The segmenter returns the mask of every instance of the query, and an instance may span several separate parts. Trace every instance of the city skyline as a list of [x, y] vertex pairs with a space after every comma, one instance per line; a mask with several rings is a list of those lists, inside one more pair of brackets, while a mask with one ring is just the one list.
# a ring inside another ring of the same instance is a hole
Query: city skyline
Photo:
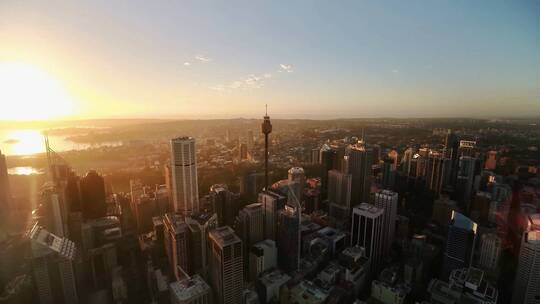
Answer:
[[269, 103], [273, 118], [429, 117], [540, 116], [539, 91], [540, 69], [537, 15], [540, 10], [538, 3], [534, 1], [474, 3], [467, 2], [437, 3], [415, 2], [345, 2], [338, 6], [320, 2], [283, 5], [268, 3], [154, 3], [132, 2], [128, 5], [108, 2], [78, 3], [58, 2], [53, 5], [43, 3], [6, 1], [0, 4], [0, 37], [4, 43], [0, 47], [0, 83], [5, 85], [0, 98], [11, 106], [0, 115], [1, 120], [117, 118], [228, 118], [235, 117], [258, 118], [265, 103]]

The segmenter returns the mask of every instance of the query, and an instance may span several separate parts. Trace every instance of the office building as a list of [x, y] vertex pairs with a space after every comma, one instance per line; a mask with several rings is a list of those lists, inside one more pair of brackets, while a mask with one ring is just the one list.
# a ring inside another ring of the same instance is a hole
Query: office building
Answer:
[[171, 140], [171, 159], [172, 177], [173, 193], [174, 211], [184, 214], [189, 214], [199, 212], [198, 180], [197, 173], [196, 142], [193, 137], [179, 137]]
[[6, 158], [0, 151], [0, 210], [0, 214], [7, 214], [11, 209], [11, 196], [10, 187], [7, 169]]
[[385, 157], [383, 160], [382, 167], [382, 177], [380, 183], [383, 189], [393, 189], [394, 185], [395, 185], [396, 173], [396, 169], [395, 160], [389, 157]]
[[330, 203], [334, 203], [340, 206], [342, 206], [350, 210], [351, 202], [351, 196], [352, 176], [349, 174], [345, 174], [340, 172], [336, 170], [329, 170], [328, 173], [328, 199]]
[[261, 273], [270, 269], [277, 267], [277, 250], [276, 243], [272, 240], [267, 239], [256, 243], [250, 247], [249, 254], [249, 270], [250, 272], [249, 277], [250, 281], [254, 281]]
[[253, 201], [257, 200], [258, 194], [263, 190], [264, 184], [264, 173], [253, 172], [249, 172], [239, 178], [240, 186], [240, 194], [244, 196], [248, 201]]
[[35, 285], [40, 303], [78, 303], [78, 300], [75, 275], [72, 262], [76, 256], [76, 249], [74, 243], [66, 238], [60, 237], [51, 233], [36, 223], [29, 232], [28, 236], [31, 241], [31, 267]]
[[475, 245], [477, 233], [477, 224], [462, 214], [454, 211], [452, 213], [451, 220], [449, 225], [443, 264], [443, 270], [442, 274], [443, 278], [448, 277], [452, 271], [452, 270], [469, 267], [471, 266]]
[[405, 302], [406, 296], [412, 291], [408, 284], [399, 279], [398, 273], [395, 269], [387, 268], [382, 271], [379, 276], [377, 280], [372, 280], [371, 291], [371, 297], [376, 300], [380, 303], [397, 304], [401, 304]]
[[448, 277], [448, 282], [436, 279], [432, 279], [427, 289], [431, 303], [442, 303], [446, 304], [471, 303], [496, 304], [498, 299], [498, 291], [494, 285], [488, 281], [483, 271], [475, 268], [462, 268], [453, 270]]
[[344, 276], [344, 280], [349, 282], [352, 284], [355, 296], [358, 296], [361, 291], [365, 288], [369, 274], [370, 269], [369, 260], [365, 255], [365, 248], [358, 246], [354, 246], [345, 248], [340, 254], [338, 258], [339, 264], [345, 269]]
[[489, 170], [495, 170], [497, 166], [497, 151], [488, 151], [486, 154], [486, 159], [484, 165], [484, 169]]
[[259, 193], [258, 201], [264, 209], [264, 222], [265, 220], [264, 229], [265, 239], [277, 240], [276, 239], [278, 228], [278, 214], [279, 210], [283, 209], [287, 201], [286, 197], [273, 191], [269, 190], [264, 192]]
[[72, 263], [69, 259], [62, 258], [46, 247], [35, 248], [42, 245], [32, 246], [31, 268], [39, 303], [44, 304], [62, 303], [66, 304], [77, 303], [79, 302], [76, 285], [76, 281]]
[[462, 205], [464, 207], [468, 208], [471, 201], [472, 196], [473, 192], [473, 187], [475, 183], [475, 179], [477, 167], [477, 159], [472, 157], [467, 156], [463, 156], [459, 158], [459, 168], [456, 185], [456, 190], [460, 195], [458, 200]]
[[361, 144], [356, 144], [354, 145], [350, 145], [347, 149], [345, 158], [346, 168], [346, 173], [350, 174], [352, 179], [351, 196], [351, 204], [353, 205], [369, 201], [371, 185], [371, 170], [373, 162], [373, 150]]
[[278, 263], [281, 268], [289, 272], [299, 269], [301, 249], [300, 231], [301, 217], [301, 209], [286, 205], [285, 205], [283, 209], [278, 212], [278, 229], [277, 236], [278, 258]]
[[85, 177], [80, 180], [80, 186], [82, 207], [82, 211], [84, 219], [93, 219], [103, 217], [107, 215], [107, 210], [105, 189], [105, 185], [103, 177], [99, 175], [96, 171], [92, 170], [87, 173]]
[[264, 210], [261, 203], [255, 203], [246, 206], [239, 212], [235, 229], [236, 232], [241, 239], [244, 246], [243, 248], [244, 264], [244, 274], [246, 281], [249, 279], [249, 274], [250, 270], [249, 266], [249, 253], [251, 246], [264, 239]]
[[188, 232], [189, 274], [192, 275], [196, 273], [206, 277], [206, 275], [208, 268], [208, 232], [217, 227], [217, 216], [213, 213], [198, 213], [200, 214], [185, 217], [185, 223], [187, 224]]
[[365, 248], [365, 256], [370, 259], [371, 269], [373, 272], [379, 267], [383, 254], [383, 248], [384, 213], [385, 213], [384, 209], [379, 208], [367, 203], [362, 203], [353, 208], [352, 218], [351, 239], [351, 246], [359, 246]]
[[189, 231], [186, 223], [181, 215], [176, 213], [169, 213], [164, 216], [164, 240], [166, 252], [169, 262], [169, 266], [171, 267], [171, 271], [178, 280], [184, 278], [190, 272], [189, 265]]
[[321, 178], [321, 195], [322, 199], [326, 199], [327, 195], [328, 179], [328, 171], [335, 169], [334, 165], [335, 161], [336, 153], [328, 144], [324, 144], [321, 148], [319, 152], [319, 162], [321, 166], [320, 176]]
[[447, 176], [446, 172], [447, 166], [450, 162], [450, 160], [445, 158], [443, 154], [431, 150], [427, 159], [426, 172], [425, 180], [426, 178], [426, 187], [437, 194], [441, 193], [442, 189], [445, 184], [445, 177]]
[[525, 233], [523, 233], [519, 257], [518, 267], [514, 283], [512, 303], [516, 304], [521, 303], [529, 304], [536, 303], [540, 303], [540, 219], [540, 214], [534, 214], [528, 216], [527, 223], [527, 229]]
[[212, 207], [212, 210], [216, 213], [217, 217], [218, 226], [233, 225], [234, 218], [234, 214], [233, 212], [235, 208], [232, 205], [232, 194], [228, 189], [227, 185], [221, 184], [215, 184], [210, 187], [209, 200]]
[[480, 254], [478, 262], [478, 267], [488, 272], [494, 273], [497, 270], [501, 253], [502, 245], [502, 241], [496, 233], [484, 233], [480, 238]]
[[223, 226], [215, 229], [209, 232], [210, 252], [210, 269], [211, 285], [215, 296], [214, 299], [216, 304], [236, 304], [241, 303], [242, 299], [243, 281], [243, 258], [242, 241], [229, 226]]
[[447, 226], [450, 221], [452, 216], [452, 212], [458, 211], [457, 202], [453, 201], [448, 196], [442, 195], [434, 202], [432, 213], [432, 220], [438, 224], [442, 226]]
[[411, 148], [407, 148], [404, 152], [402, 159], [400, 164], [401, 172], [408, 176], [410, 175], [411, 167], [411, 163], [412, 159], [416, 152], [415, 149]]
[[291, 188], [288, 192], [288, 201], [291, 205], [296, 206], [302, 203], [303, 199], [303, 194], [306, 182], [306, 178], [305, 173], [303, 168], [299, 167], [293, 167], [288, 170], [288, 178], [289, 184]]
[[383, 219], [384, 217], [383, 229], [383, 233], [382, 237], [384, 241], [383, 248], [383, 252], [385, 255], [389, 253], [392, 244], [394, 240], [394, 236], [396, 227], [396, 221], [398, 205], [398, 194], [390, 190], [382, 190], [374, 194], [374, 205], [379, 208], [384, 210]]
[[181, 280], [173, 282], [169, 285], [170, 295], [171, 304], [212, 304], [212, 291], [209, 285], [205, 282], [201, 276], [196, 275], [191, 277]]
[[248, 147], [246, 143], [240, 143], [238, 146], [238, 158], [241, 160], [247, 160], [248, 158]]
[[290, 303], [309, 304], [324, 304], [329, 295], [330, 294], [310, 281], [304, 280], [290, 289]]
[[252, 150], [254, 146], [254, 137], [253, 130], [248, 130], [247, 133], [247, 138], [246, 143], [247, 141], [247, 146], [248, 150]]
[[271, 303], [279, 303], [281, 298], [281, 297], [287, 288], [286, 284], [291, 278], [290, 276], [278, 269], [263, 274], [257, 281], [255, 286], [260, 300], [262, 304]]

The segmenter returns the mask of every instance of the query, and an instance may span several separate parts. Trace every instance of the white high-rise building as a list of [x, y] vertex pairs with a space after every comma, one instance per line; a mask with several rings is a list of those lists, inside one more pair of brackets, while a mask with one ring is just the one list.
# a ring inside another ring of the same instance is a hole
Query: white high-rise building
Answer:
[[398, 193], [388, 190], [383, 190], [376, 193], [374, 197], [374, 204], [376, 207], [384, 209], [384, 216], [383, 241], [384, 239], [383, 249], [385, 254], [389, 252], [394, 238], [396, 222], [398, 203]]
[[534, 214], [529, 216], [528, 223], [528, 230], [523, 234], [520, 252], [518, 268], [514, 284], [512, 304], [522, 303], [529, 304], [536, 303], [540, 303], [540, 219], [540, 214]]
[[372, 270], [376, 270], [380, 263], [383, 253], [383, 238], [384, 210], [367, 203], [362, 203], [354, 207], [352, 217], [351, 240], [351, 246], [360, 246], [365, 248], [365, 255], [370, 261], [370, 266]]
[[197, 175], [197, 164], [195, 144], [195, 139], [192, 137], [179, 137], [171, 140], [171, 160], [174, 209], [185, 214], [190, 214], [198, 211], [199, 209], [198, 184]]
[[210, 231], [209, 235], [209, 239], [211, 251], [210, 265], [211, 283], [215, 296], [215, 303], [220, 304], [234, 304], [241, 303], [243, 286], [243, 257], [242, 242], [240, 238], [235, 234], [233, 229], [228, 226], [223, 226]]

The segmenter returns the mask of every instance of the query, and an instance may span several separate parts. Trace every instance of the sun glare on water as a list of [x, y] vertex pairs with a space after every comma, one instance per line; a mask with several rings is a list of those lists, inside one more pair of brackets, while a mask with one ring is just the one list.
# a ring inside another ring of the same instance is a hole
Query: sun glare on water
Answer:
[[17, 130], [9, 132], [7, 135], [10, 141], [14, 141], [9, 145], [9, 154], [16, 155], [28, 155], [32, 154], [41, 153], [45, 151], [45, 146], [43, 136], [40, 131], [36, 130], [29, 129], [27, 130]]
[[73, 109], [73, 104], [69, 95], [60, 82], [47, 72], [35, 66], [29, 64], [17, 62], [0, 62], [0, 102], [2, 110], [0, 112], [0, 120], [24, 120], [51, 119], [66, 116], [72, 113]]

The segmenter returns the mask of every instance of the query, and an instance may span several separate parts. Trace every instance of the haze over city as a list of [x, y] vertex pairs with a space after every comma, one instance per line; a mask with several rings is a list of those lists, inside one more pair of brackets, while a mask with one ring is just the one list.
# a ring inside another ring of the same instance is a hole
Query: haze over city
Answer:
[[129, 1], [53, 2], [8, 0], [0, 2], [0, 99], [3, 105], [10, 103], [0, 113], [0, 120], [115, 118], [204, 118], [258, 117], [267, 103], [275, 117], [300, 118], [387, 117], [478, 117], [540, 115], [540, 33], [539, 18], [540, 4], [536, 1], [435, 1], [345, 1], [337, 3], [322, 1], [298, 1], [290, 3], [241, 1], [183, 1], [165, 2]]
[[502, 304], [540, 304], [540, 1], [102, 1], [0, 1], [0, 304]]

